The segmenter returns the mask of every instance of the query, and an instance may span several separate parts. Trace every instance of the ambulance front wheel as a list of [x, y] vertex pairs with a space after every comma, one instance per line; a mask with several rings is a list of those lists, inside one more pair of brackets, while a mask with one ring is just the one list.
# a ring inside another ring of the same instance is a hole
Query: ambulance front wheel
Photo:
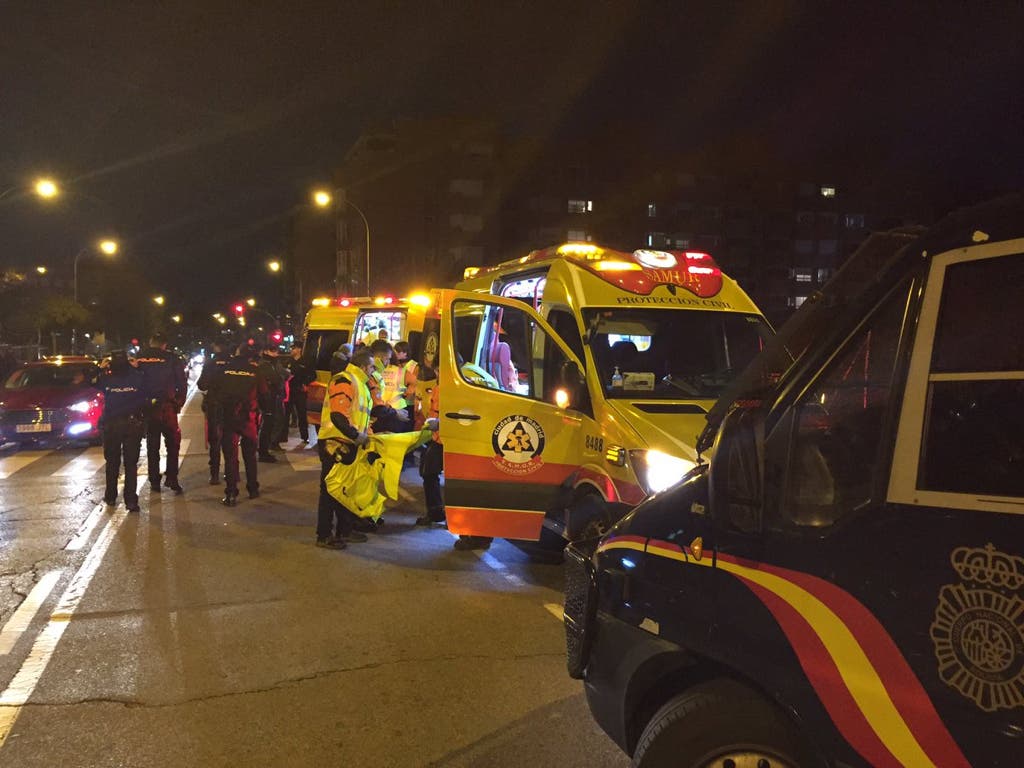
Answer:
[[793, 725], [780, 710], [756, 692], [731, 679], [722, 678], [697, 685], [671, 699], [658, 710], [644, 728], [633, 755], [633, 768], [709, 768], [730, 765], [739, 768], [795, 768], [807, 764], [799, 738]]
[[601, 537], [611, 529], [612, 525], [611, 513], [605, 500], [596, 493], [590, 492], [579, 496], [572, 504], [568, 510], [566, 532], [566, 538], [570, 541], [582, 541]]

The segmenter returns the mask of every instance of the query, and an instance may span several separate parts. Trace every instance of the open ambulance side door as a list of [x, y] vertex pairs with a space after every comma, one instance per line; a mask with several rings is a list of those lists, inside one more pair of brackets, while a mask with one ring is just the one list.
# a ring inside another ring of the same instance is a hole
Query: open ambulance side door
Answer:
[[561, 483], [577, 468], [583, 436], [582, 424], [590, 408], [581, 363], [536, 310], [519, 301], [471, 292], [440, 290], [434, 295], [440, 318], [438, 353], [440, 437], [444, 446], [445, 497], [448, 526], [451, 533], [530, 540], [539, 540], [545, 512], [554, 504]]

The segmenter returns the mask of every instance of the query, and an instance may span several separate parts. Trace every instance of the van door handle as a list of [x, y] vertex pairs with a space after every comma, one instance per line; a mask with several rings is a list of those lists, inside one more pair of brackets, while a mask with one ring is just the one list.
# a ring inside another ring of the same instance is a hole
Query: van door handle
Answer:
[[476, 414], [466, 413], [451, 412], [445, 414], [446, 417], [457, 420], [480, 420], [481, 416]]

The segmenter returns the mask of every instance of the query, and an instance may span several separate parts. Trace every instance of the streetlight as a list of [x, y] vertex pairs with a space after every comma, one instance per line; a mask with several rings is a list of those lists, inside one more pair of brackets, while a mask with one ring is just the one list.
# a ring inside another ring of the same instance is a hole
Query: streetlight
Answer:
[[[359, 215], [364, 225], [366, 245], [365, 250], [366, 254], [365, 275], [366, 295], [370, 295], [370, 230], [367, 218], [364, 212], [346, 196], [342, 196], [341, 200]], [[326, 189], [317, 187], [312, 194], [312, 198], [315, 205], [323, 210], [333, 205], [335, 199], [334, 194]], [[335, 257], [340, 260], [341, 238], [340, 219], [336, 231], [336, 251], [340, 254]], [[336, 293], [339, 283], [340, 263], [336, 263]]]
[[165, 304], [165, 300], [164, 296], [160, 295], [155, 295], [152, 300], [155, 304], [159, 306], [163, 306]]
[[180, 324], [182, 321], [182, 316], [179, 314], [175, 314], [170, 317], [171, 321], [175, 323], [176, 324]]
[[266, 264], [269, 271], [273, 273], [278, 273], [282, 270], [282, 265], [280, 261], [276, 260], [271, 260]]
[[[75, 304], [78, 304], [78, 264], [81, 257], [90, 251], [90, 247], [84, 247], [76, 253], [73, 263], [73, 299]], [[95, 248], [105, 255], [112, 256], [118, 252], [119, 248], [118, 241], [108, 238], [96, 242]], [[76, 329], [72, 328], [72, 352], [76, 351]]]
[[256, 303], [256, 299], [249, 297], [251, 298], [247, 298], [245, 302], [247, 306], [251, 307], [249, 308], [255, 307]]
[[[52, 201], [60, 195], [61, 191], [59, 185], [51, 177], [39, 177], [31, 185], [31, 192], [44, 201]], [[0, 200], [12, 193], [20, 190], [25, 192], [26, 188], [21, 185], [15, 185], [7, 188], [0, 192]]]
[[48, 271], [47, 267], [43, 265], [40, 265], [36, 267], [36, 272], [40, 275], [46, 275]]

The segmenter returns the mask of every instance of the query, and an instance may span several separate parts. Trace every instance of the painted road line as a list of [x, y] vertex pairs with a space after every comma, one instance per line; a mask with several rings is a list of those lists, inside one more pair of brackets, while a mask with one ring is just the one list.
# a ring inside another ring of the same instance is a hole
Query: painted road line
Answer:
[[76, 551], [82, 549], [90, 537], [96, 525], [101, 518], [103, 509], [105, 505], [101, 503], [97, 505], [87, 517], [75, 535], [64, 548], [67, 551]]
[[284, 454], [292, 469], [298, 471], [319, 471], [321, 468], [321, 462], [317, 453], [299, 452], [289, 447]]
[[29, 699], [52, 657], [66, 628], [100, 565], [106, 552], [125, 518], [125, 513], [119, 511], [109, 520], [76, 574], [72, 578], [45, 627], [35, 641], [29, 654], [8, 686], [0, 695], [0, 748], [4, 744], [17, 720], [23, 707]]
[[61, 468], [51, 474], [52, 477], [89, 478], [101, 469], [105, 464], [103, 449], [98, 447], [91, 447], [70, 461]]
[[0, 631], [0, 656], [10, 653], [20, 637], [29, 626], [39, 609], [46, 601], [61, 575], [62, 571], [54, 570], [45, 573], [35, 585], [21, 604]]
[[560, 622], [564, 621], [564, 610], [562, 605], [551, 603], [545, 603], [544, 608], [556, 618]]
[[7, 479], [17, 472], [50, 453], [50, 451], [22, 451], [18, 453], [7, 457], [0, 458], [0, 480]]

